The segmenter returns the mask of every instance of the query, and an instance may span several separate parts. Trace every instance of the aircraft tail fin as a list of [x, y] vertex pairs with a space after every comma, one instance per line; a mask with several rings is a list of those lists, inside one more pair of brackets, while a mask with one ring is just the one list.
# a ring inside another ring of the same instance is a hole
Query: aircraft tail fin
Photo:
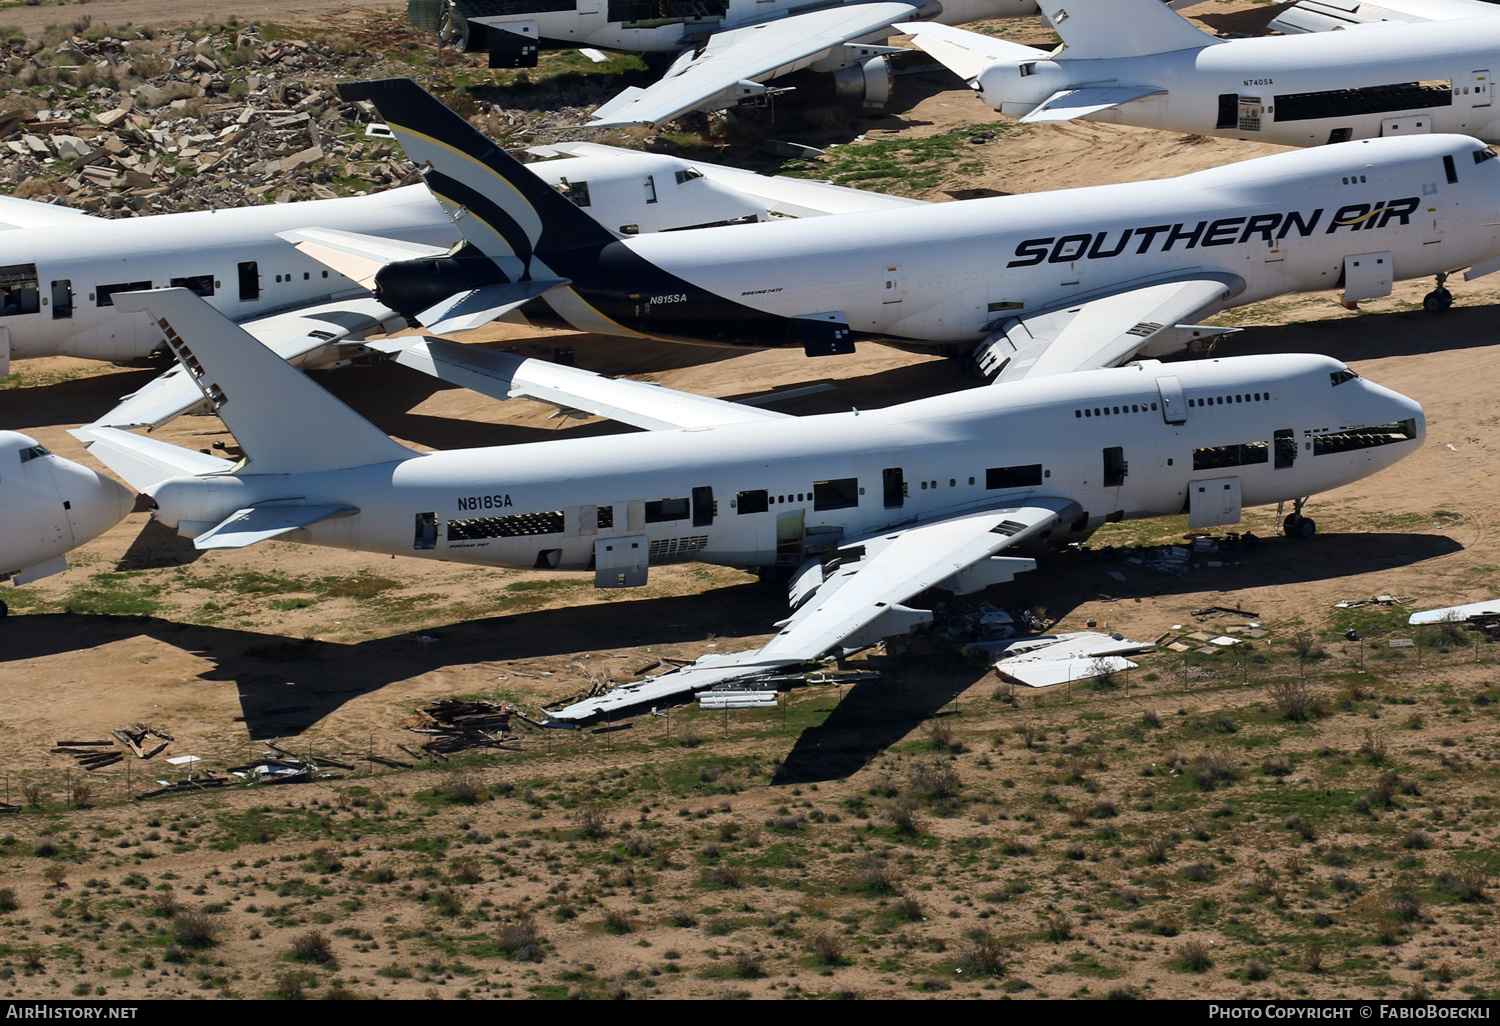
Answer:
[[173, 288], [117, 294], [114, 305], [122, 312], [144, 312], [156, 320], [178, 360], [245, 451], [255, 474], [329, 471], [409, 459], [416, 453], [400, 445], [187, 289]]
[[1040, 7], [1063, 41], [1064, 47], [1056, 56], [1066, 59], [1094, 59], [1150, 55], [1185, 49], [1195, 49], [1221, 42], [1219, 38], [1204, 32], [1158, 0], [1041, 0]]
[[605, 246], [618, 238], [472, 126], [466, 120], [409, 79], [387, 79], [339, 85], [340, 95], [347, 100], [372, 102], [414, 163], [430, 165], [425, 177], [429, 188], [449, 211], [459, 232], [500, 266], [512, 280], [529, 280], [533, 257], [559, 250]]

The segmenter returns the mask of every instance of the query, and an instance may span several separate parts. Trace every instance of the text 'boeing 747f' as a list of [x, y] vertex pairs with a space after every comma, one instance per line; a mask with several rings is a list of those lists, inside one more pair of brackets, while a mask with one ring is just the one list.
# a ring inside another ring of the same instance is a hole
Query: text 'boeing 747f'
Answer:
[[1288, 533], [1310, 536], [1314, 524], [1302, 515], [1304, 497], [1361, 479], [1416, 451], [1426, 431], [1420, 406], [1321, 355], [1258, 356], [1165, 365], [1155, 361], [974, 389], [890, 407], [800, 418], [431, 339], [392, 340], [401, 363], [444, 362], [520, 395], [537, 395], [648, 428], [639, 433], [419, 454], [394, 441], [181, 289], [122, 296], [122, 302], [149, 312], [246, 454], [240, 464], [219, 460], [114, 428], [78, 428], [91, 453], [155, 501], [155, 516], [205, 548], [242, 548], [273, 537], [331, 547], [503, 567], [592, 573], [598, 588], [642, 586], [653, 565], [694, 560], [736, 567], [793, 569], [792, 614], [769, 645], [563, 710], [559, 718], [585, 719], [868, 645], [931, 621], [931, 613], [905, 604], [932, 587], [969, 594], [1034, 568], [1034, 560], [1011, 552], [1025, 543], [1090, 531], [1107, 522], [1188, 512], [1194, 528], [1236, 523], [1243, 507], [1295, 500]]

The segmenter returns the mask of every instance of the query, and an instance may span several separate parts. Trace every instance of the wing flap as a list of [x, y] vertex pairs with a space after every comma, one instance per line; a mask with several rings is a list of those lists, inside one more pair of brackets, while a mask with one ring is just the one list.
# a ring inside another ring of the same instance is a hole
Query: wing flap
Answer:
[[501, 400], [525, 397], [605, 417], [650, 430], [698, 428], [786, 418], [786, 414], [681, 392], [638, 381], [608, 378], [589, 371], [459, 344], [445, 339], [426, 337], [404, 337], [370, 344], [401, 365]]
[[1087, 87], [1062, 90], [1054, 94], [1020, 119], [1020, 123], [1057, 123], [1069, 121], [1151, 96], [1165, 94], [1166, 90], [1158, 87]]
[[[405, 320], [372, 298], [343, 300], [247, 321], [239, 326], [282, 358], [298, 366], [334, 363], [326, 358], [327, 350], [362, 340], [366, 334], [381, 334], [404, 327]], [[103, 426], [155, 429], [206, 401], [198, 384], [178, 363], [123, 400], [94, 423]]]
[[1148, 347], [1157, 356], [1163, 345], [1195, 331], [1206, 336], [1229, 330], [1209, 328], [1192, 329], [1186, 326], [1215, 310], [1245, 287], [1235, 276], [1227, 276], [1161, 283], [1097, 298], [1074, 307], [1011, 320], [982, 344], [978, 357], [982, 371], [996, 374], [996, 382], [1121, 365]]
[[1028, 505], [959, 516], [915, 524], [841, 547], [850, 560], [824, 573], [813, 592], [767, 644], [756, 650], [710, 659], [579, 702], [550, 715], [559, 720], [583, 720], [670, 699], [725, 682], [774, 673], [818, 659], [829, 652], [843, 648], [868, 646], [885, 637], [903, 633], [931, 620], [931, 612], [909, 608], [904, 603], [924, 591], [942, 585], [1000, 551], [1036, 537], [1081, 513], [1075, 501], [1042, 497]]
[[706, 105], [732, 106], [740, 98], [765, 91], [755, 88], [757, 83], [813, 65], [833, 48], [890, 27], [917, 12], [911, 4], [885, 2], [836, 7], [794, 15], [774, 21], [712, 34], [700, 51], [684, 53], [661, 81], [634, 93], [614, 98], [596, 111], [591, 125], [659, 124]]
[[194, 547], [200, 550], [243, 548], [330, 519], [352, 515], [359, 512], [358, 508], [341, 504], [314, 504], [271, 503], [237, 510], [220, 523], [194, 539]]
[[925, 52], [966, 81], [972, 82], [986, 68], [997, 61], [1018, 62], [1041, 60], [1047, 53], [1037, 48], [934, 22], [930, 23], [902, 23], [894, 27], [909, 34], [914, 45]]

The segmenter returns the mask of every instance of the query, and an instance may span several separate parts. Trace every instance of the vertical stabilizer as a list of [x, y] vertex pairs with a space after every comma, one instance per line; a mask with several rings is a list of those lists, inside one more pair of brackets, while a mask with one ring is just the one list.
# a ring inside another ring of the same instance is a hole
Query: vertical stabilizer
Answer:
[[1040, 0], [1040, 7], [1064, 42], [1064, 47], [1056, 59], [1099, 59], [1150, 55], [1185, 49], [1196, 49], [1222, 41], [1201, 30], [1158, 0]]
[[114, 304], [122, 312], [143, 311], [156, 320], [178, 360], [246, 452], [251, 473], [298, 473], [326, 471], [404, 460], [417, 454], [397, 443], [187, 289], [173, 288], [115, 295]]
[[[414, 163], [431, 165], [425, 176], [429, 189], [449, 210], [460, 233], [501, 267], [513, 281], [531, 278], [533, 256], [545, 257], [550, 251], [605, 246], [619, 238], [547, 184], [456, 113], [409, 79], [387, 79], [340, 85], [339, 90], [344, 100], [370, 100]], [[538, 277], [553, 277], [539, 271]]]

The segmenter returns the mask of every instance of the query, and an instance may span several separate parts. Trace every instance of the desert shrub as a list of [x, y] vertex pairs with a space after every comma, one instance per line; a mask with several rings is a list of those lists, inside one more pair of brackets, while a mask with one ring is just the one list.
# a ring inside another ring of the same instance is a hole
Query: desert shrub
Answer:
[[483, 800], [488, 796], [486, 787], [481, 776], [475, 772], [459, 770], [448, 773], [435, 791], [437, 795], [457, 804], [473, 805]]
[[892, 801], [886, 812], [886, 818], [899, 833], [908, 834], [916, 834], [921, 832], [923, 828], [923, 821], [918, 812], [917, 805], [909, 798], [902, 796]]
[[968, 975], [999, 977], [1005, 974], [1007, 966], [1003, 941], [987, 931], [975, 931], [968, 936], [960, 946], [957, 959], [965, 968]]
[[951, 752], [956, 754], [964, 751], [964, 746], [951, 725], [943, 720], [933, 720], [924, 725], [923, 729], [929, 743], [934, 750]]
[[1115, 817], [1117, 814], [1117, 809], [1115, 803], [1108, 799], [1101, 799], [1094, 804], [1089, 814], [1092, 818], [1099, 819], [1106, 819]]
[[7, 913], [18, 909], [20, 905], [13, 888], [8, 887], [0, 888], [0, 913]]
[[1170, 843], [1167, 837], [1159, 834], [1148, 838], [1143, 846], [1143, 856], [1148, 863], [1155, 864], [1160, 864], [1168, 861], [1170, 849]]
[[1208, 943], [1198, 939], [1190, 939], [1179, 946], [1176, 952], [1176, 960], [1184, 969], [1198, 973], [1205, 972], [1212, 964]]
[[765, 976], [764, 960], [763, 956], [756, 952], [745, 950], [738, 950], [731, 954], [729, 961], [732, 969], [737, 976], [742, 979], [758, 979]]
[[573, 818], [579, 829], [587, 838], [598, 838], [604, 836], [608, 829], [608, 822], [601, 810], [592, 803], [585, 803], [574, 813]]
[[1255, 959], [1251, 959], [1246, 962], [1244, 969], [1244, 974], [1246, 979], [1251, 981], [1258, 982], [1268, 979], [1270, 975], [1270, 971], [1264, 964]]
[[387, 865], [380, 865], [365, 871], [365, 877], [368, 882], [378, 884], [389, 884], [396, 879], [395, 869]]
[[450, 887], [439, 887], [428, 892], [423, 896], [431, 902], [441, 915], [452, 917], [458, 916], [463, 911], [462, 900], [457, 892]]
[[1072, 939], [1074, 924], [1070, 917], [1064, 914], [1052, 916], [1046, 920], [1043, 931], [1048, 940], [1057, 943]]
[[632, 854], [641, 857], [647, 857], [651, 855], [653, 848], [651, 838], [643, 833], [634, 833], [624, 843], [626, 850]]
[[1079, 861], [1084, 860], [1087, 856], [1087, 851], [1082, 843], [1074, 841], [1069, 843], [1066, 847], [1065, 852], [1068, 859], [1075, 861]]
[[534, 920], [530, 915], [522, 914], [513, 922], [502, 927], [496, 944], [506, 956], [514, 961], [531, 962], [541, 961], [543, 955], [542, 940], [537, 931]]
[[483, 875], [481, 865], [477, 859], [469, 858], [456, 859], [450, 864], [447, 876], [452, 883], [462, 885], [471, 885], [483, 881]]
[[1319, 701], [1314, 691], [1305, 680], [1298, 678], [1273, 680], [1268, 689], [1271, 698], [1284, 718], [1293, 721], [1302, 721], [1317, 715], [1320, 710]]
[[634, 924], [624, 910], [613, 909], [606, 912], [602, 925], [605, 932], [614, 935], [624, 935], [634, 932]]
[[897, 874], [886, 861], [873, 855], [866, 855], [860, 860], [855, 872], [855, 881], [859, 887], [879, 894], [891, 894], [897, 889]]
[[1232, 782], [1238, 778], [1238, 769], [1224, 756], [1210, 753], [1199, 756], [1194, 762], [1195, 770], [1193, 778], [1200, 791], [1208, 792], [1216, 789], [1223, 784]]
[[1107, 993], [1107, 999], [1112, 1001], [1125, 1000], [1135, 1000], [1137, 996], [1134, 986], [1126, 984], [1118, 984], [1111, 987]]
[[1408, 834], [1402, 845], [1407, 849], [1422, 850], [1428, 849], [1431, 845], [1430, 838], [1426, 832], [1420, 829], [1414, 829]]
[[1363, 733], [1363, 741], [1360, 748], [1360, 752], [1370, 759], [1373, 763], [1379, 764], [1384, 762], [1388, 755], [1388, 746], [1384, 738], [1371, 729], [1366, 728]]
[[313, 963], [321, 965], [330, 961], [333, 957], [330, 941], [327, 935], [317, 930], [311, 930], [293, 937], [290, 954], [294, 960]]
[[177, 912], [172, 921], [172, 934], [176, 943], [184, 947], [200, 949], [210, 947], [218, 943], [221, 931], [219, 921], [213, 916], [197, 910], [183, 910]]
[[701, 736], [695, 724], [685, 722], [678, 725], [676, 732], [677, 743], [682, 747], [692, 749], [698, 747], [701, 742]]
[[1442, 887], [1455, 895], [1463, 902], [1479, 902], [1485, 899], [1488, 880], [1485, 874], [1479, 870], [1471, 867], [1465, 867], [1455, 870], [1445, 870], [1440, 875], [1439, 881]]
[[1304, 949], [1302, 960], [1304, 968], [1310, 973], [1321, 973], [1326, 965], [1326, 958], [1323, 947], [1317, 944], [1313, 944]]
[[914, 761], [907, 769], [907, 777], [912, 788], [918, 792], [940, 798], [950, 797], [956, 794], [962, 785], [961, 777], [952, 762], [941, 758], [933, 758]]
[[337, 872], [342, 869], [342, 864], [337, 855], [325, 846], [319, 846], [312, 851], [309, 856], [309, 866], [312, 871], [321, 874], [329, 874]]
[[1285, 755], [1275, 755], [1263, 760], [1261, 768], [1264, 774], [1275, 777], [1283, 777], [1288, 775], [1294, 770], [1291, 758]]
[[915, 922], [920, 921], [924, 918], [923, 909], [918, 899], [913, 896], [907, 895], [894, 902], [892, 907], [897, 914], [908, 921]]
[[1143, 726], [1155, 729], [1159, 729], [1161, 726], [1160, 716], [1155, 709], [1147, 708], [1141, 715], [1140, 720]]
[[845, 964], [844, 943], [837, 935], [825, 932], [821, 932], [813, 938], [811, 945], [812, 953], [820, 965], [835, 967]]
[[55, 887], [60, 888], [64, 886], [70, 871], [68, 866], [58, 863], [51, 863], [44, 869], [43, 876]]

